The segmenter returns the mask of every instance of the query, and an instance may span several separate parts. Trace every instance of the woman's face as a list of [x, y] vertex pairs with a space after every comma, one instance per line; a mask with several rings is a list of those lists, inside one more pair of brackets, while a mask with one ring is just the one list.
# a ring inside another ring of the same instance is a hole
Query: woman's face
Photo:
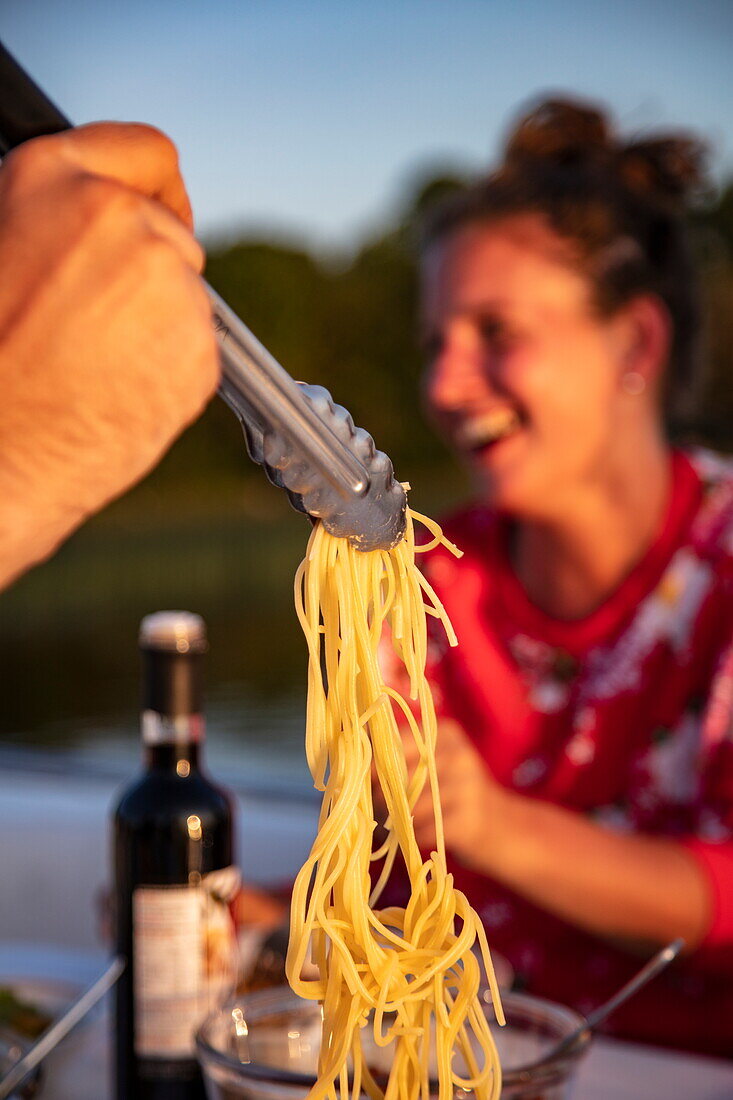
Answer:
[[616, 320], [600, 318], [592, 307], [590, 284], [570, 264], [567, 244], [534, 215], [522, 215], [494, 223], [466, 226], [429, 247], [423, 266], [421, 324], [427, 363], [425, 389], [429, 410], [448, 442], [476, 475], [482, 495], [495, 506], [519, 515], [551, 517], [574, 495], [608, 478], [623, 430], [624, 329]]

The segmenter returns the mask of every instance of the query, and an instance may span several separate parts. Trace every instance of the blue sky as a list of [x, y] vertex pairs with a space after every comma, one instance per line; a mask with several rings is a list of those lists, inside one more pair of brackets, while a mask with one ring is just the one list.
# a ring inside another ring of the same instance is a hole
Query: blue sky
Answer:
[[682, 126], [697, 129], [714, 144], [716, 171], [733, 170], [733, 2], [725, 0], [306, 0], [1, 0], [0, 37], [64, 111], [78, 123], [102, 117], [146, 120], [167, 129], [179, 146], [200, 233], [205, 236], [255, 227], [302, 235], [321, 245], [349, 245], [392, 209], [412, 177], [427, 165], [451, 163], [476, 169], [489, 162], [511, 113], [527, 98], [544, 90], [570, 90], [609, 102], [624, 127]]

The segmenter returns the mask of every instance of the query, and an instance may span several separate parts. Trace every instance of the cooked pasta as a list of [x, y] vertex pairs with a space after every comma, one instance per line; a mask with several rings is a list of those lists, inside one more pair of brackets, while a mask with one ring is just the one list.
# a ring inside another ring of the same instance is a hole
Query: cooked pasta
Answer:
[[[409, 511], [406, 536], [392, 551], [363, 553], [316, 525], [295, 581], [296, 608], [309, 649], [306, 752], [316, 787], [324, 792], [317, 837], [293, 890], [287, 972], [293, 991], [322, 1004], [323, 1026], [318, 1078], [308, 1100], [355, 1100], [363, 1091], [375, 1100], [428, 1100], [432, 1075], [437, 1078], [439, 1100], [450, 1100], [456, 1087], [472, 1090], [480, 1100], [496, 1100], [502, 1087], [495, 1046], [478, 996], [481, 967], [474, 946], [480, 947], [498, 1021], [503, 1024], [501, 1004], [483, 926], [447, 871], [435, 761], [436, 719], [425, 671], [427, 641], [426, 612], [441, 618], [451, 644], [457, 642], [442, 605], [416, 566], [413, 519], [426, 524], [435, 541], [445, 541], [437, 524]], [[437, 840], [436, 849], [424, 863], [413, 830], [412, 810], [426, 782], [433, 796]], [[385, 683], [379, 667], [378, 650], [385, 626], [409, 678], [411, 704]], [[412, 893], [405, 908], [375, 908], [396, 859], [403, 861]], [[391, 1049], [391, 1067], [385, 1091], [380, 1088], [362, 1053], [362, 1028], [372, 1028], [371, 1042]], [[373, 851], [375, 825], [371, 779], [373, 769], [388, 811], [386, 842]], [[419, 749], [419, 764], [408, 778], [397, 712]], [[301, 973], [309, 951], [320, 975], [306, 981]], [[379, 858], [385, 862], [374, 890], [371, 886], [370, 867]], [[462, 1056], [464, 1075], [453, 1065], [454, 1051]]]

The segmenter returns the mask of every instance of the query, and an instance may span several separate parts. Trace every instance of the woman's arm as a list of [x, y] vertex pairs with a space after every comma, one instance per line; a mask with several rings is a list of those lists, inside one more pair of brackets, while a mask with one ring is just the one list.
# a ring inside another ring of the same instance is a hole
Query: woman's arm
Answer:
[[573, 811], [504, 791], [502, 841], [478, 869], [492, 875], [533, 902], [567, 920], [597, 934], [665, 943], [681, 935], [690, 949], [699, 946], [711, 922], [711, 901], [706, 879], [697, 862], [680, 844], [666, 838], [618, 834], [591, 822]]
[[[485, 765], [456, 722], [443, 721], [438, 736], [438, 763], [446, 847], [468, 868], [490, 876], [541, 907], [595, 934], [664, 943], [680, 935], [691, 949], [700, 944], [711, 922], [711, 901], [707, 879], [693, 856], [673, 840], [637, 835], [622, 835], [587, 820], [581, 814], [505, 790], [491, 777]], [[425, 792], [415, 807], [414, 820], [419, 844], [428, 849], [436, 842], [431, 799]], [[406, 745], [409, 766], [415, 766], [414, 746]]]

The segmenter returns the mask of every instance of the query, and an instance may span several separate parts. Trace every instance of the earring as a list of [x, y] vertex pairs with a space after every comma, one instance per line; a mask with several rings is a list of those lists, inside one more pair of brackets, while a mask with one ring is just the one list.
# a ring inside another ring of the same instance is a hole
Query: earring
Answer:
[[622, 377], [622, 387], [624, 392], [632, 396], [637, 396], [644, 392], [646, 385], [646, 381], [643, 375], [636, 371], [627, 371]]

